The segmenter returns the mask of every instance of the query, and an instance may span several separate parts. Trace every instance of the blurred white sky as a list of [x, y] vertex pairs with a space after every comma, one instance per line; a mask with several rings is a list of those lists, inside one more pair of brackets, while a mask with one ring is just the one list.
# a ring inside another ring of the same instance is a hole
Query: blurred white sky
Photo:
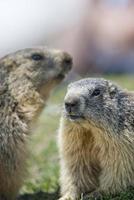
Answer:
[[85, 0], [0, 0], [0, 57], [8, 53], [22, 48], [29, 47], [37, 45], [45, 45], [45, 39], [59, 31], [63, 30], [69, 26], [75, 24], [80, 19], [83, 9], [84, 4]]

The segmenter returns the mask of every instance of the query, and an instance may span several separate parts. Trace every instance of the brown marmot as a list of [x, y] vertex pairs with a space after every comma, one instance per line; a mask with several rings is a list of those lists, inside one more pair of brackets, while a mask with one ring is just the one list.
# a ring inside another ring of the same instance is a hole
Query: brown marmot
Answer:
[[0, 200], [11, 200], [15, 198], [22, 184], [26, 174], [27, 141], [30, 134], [31, 125], [43, 109], [50, 92], [64, 77], [71, 68], [72, 63], [72, 59], [69, 54], [56, 50], [51, 50], [44, 48], [32, 48], [18, 51], [9, 55], [5, 57], [0, 60]]
[[98, 78], [87, 78], [73, 83], [69, 85], [67, 93], [65, 97], [64, 108], [63, 115], [60, 122], [60, 126], [58, 138], [59, 144], [61, 164], [61, 174], [60, 178], [61, 184], [61, 200], [76, 200], [83, 194], [92, 192], [96, 193], [114, 194], [130, 186], [134, 186], [134, 93], [122, 89], [118, 86], [110, 81]]

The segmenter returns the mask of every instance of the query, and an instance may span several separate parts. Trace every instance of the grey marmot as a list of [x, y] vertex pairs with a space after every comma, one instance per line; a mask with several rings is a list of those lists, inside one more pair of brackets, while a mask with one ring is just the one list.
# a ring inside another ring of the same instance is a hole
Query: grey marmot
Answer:
[[58, 50], [54, 50], [45, 48], [31, 48], [27, 49], [21, 50], [6, 56], [0, 60], [0, 199], [5, 200], [11, 200], [15, 198], [21, 186], [26, 175], [27, 141], [31, 131], [31, 126], [38, 116], [43, 109], [46, 101], [48, 99], [50, 92], [57, 84], [61, 82], [67, 73], [71, 68], [72, 64], [72, 60], [71, 56], [67, 53]]
[[115, 194], [125, 189], [129, 186], [134, 186], [134, 93], [123, 89], [110, 81], [99, 78], [86, 78], [88, 79], [83, 79], [70, 84], [64, 101], [64, 107], [59, 130], [58, 138], [61, 163], [60, 181], [61, 183], [61, 200], [75, 200], [80, 198], [81, 194], [91, 193], [110, 194]]

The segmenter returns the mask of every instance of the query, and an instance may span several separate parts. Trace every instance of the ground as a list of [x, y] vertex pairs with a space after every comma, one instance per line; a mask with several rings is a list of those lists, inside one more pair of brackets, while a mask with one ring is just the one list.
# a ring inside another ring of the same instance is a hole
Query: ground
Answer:
[[[36, 125], [36, 129], [34, 126], [34, 133], [29, 143], [31, 154], [28, 165], [29, 165], [29, 170], [30, 174], [26, 181], [24, 186], [21, 191], [22, 196], [18, 198], [21, 200], [56, 200], [58, 197], [58, 193], [59, 163], [58, 152], [56, 142], [57, 138], [56, 138], [62, 104], [66, 90], [66, 84], [61, 84], [53, 93], [50, 98], [47, 106], [39, 119]], [[107, 76], [106, 78], [113, 80], [119, 83], [122, 87], [127, 88], [130, 90], [134, 90], [134, 76]], [[114, 197], [104, 197], [103, 200], [134, 200], [134, 189], [130, 188], [129, 190], [122, 193]], [[82, 197], [81, 200], [85, 200]]]

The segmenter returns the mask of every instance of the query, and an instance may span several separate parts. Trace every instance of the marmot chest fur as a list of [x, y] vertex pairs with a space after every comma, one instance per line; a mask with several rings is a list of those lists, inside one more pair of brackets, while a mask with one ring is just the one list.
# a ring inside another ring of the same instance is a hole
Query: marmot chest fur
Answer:
[[58, 137], [61, 163], [61, 174], [60, 178], [61, 184], [61, 191], [62, 199], [76, 199], [80, 197], [81, 193], [86, 193], [94, 191], [102, 192], [107, 194], [111, 193], [114, 194], [130, 186], [134, 186], [134, 93], [132, 93], [122, 89], [118, 86], [110, 81], [94, 78], [87, 78], [70, 84], [64, 101], [64, 108], [60, 124], [59, 133]]

